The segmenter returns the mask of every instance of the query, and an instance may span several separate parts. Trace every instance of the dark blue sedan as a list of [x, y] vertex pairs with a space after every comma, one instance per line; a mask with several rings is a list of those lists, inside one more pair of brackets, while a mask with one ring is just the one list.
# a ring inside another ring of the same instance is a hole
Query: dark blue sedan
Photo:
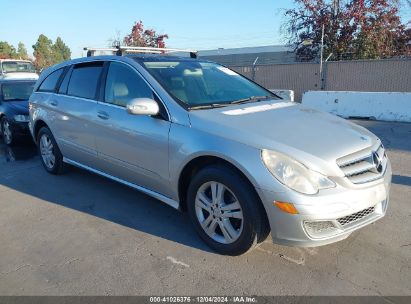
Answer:
[[0, 80], [0, 119], [1, 127], [0, 129], [4, 143], [11, 146], [16, 140], [16, 138], [29, 134], [28, 126], [29, 116], [28, 101], [34, 87], [35, 81], [27, 80]]

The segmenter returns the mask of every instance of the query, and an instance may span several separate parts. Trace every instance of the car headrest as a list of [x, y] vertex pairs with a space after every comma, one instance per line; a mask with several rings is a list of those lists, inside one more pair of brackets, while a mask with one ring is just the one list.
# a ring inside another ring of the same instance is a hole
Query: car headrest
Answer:
[[123, 83], [115, 83], [113, 87], [113, 92], [115, 97], [121, 97], [128, 96], [129, 92], [128, 87]]

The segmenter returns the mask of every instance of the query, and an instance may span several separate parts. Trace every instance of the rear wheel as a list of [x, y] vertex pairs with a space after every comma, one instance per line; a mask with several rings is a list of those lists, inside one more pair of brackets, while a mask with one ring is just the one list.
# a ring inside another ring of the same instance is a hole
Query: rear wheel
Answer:
[[63, 157], [51, 132], [47, 127], [42, 127], [39, 132], [37, 136], [37, 144], [42, 163], [44, 167], [49, 173], [54, 174], [60, 174], [64, 173], [65, 165], [63, 161]]
[[255, 191], [249, 183], [243, 177], [233, 170], [227, 167], [221, 166], [211, 166], [200, 171], [194, 178], [190, 184], [187, 198], [189, 214], [196, 230], [202, 239], [213, 249], [222, 254], [231, 255], [240, 255], [250, 250], [267, 237], [269, 232], [268, 225], [264, 209]]

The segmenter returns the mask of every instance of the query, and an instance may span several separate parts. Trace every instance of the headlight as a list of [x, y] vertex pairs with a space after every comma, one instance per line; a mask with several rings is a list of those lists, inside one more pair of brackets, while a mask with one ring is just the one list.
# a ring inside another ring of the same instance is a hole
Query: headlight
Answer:
[[329, 179], [325, 176], [309, 169], [302, 164], [283, 154], [267, 150], [262, 150], [262, 160], [267, 168], [275, 178], [288, 187], [298, 192], [306, 194], [316, 194], [320, 189], [331, 188], [336, 186], [334, 182]]
[[25, 115], [16, 115], [13, 117], [16, 122], [28, 122], [29, 120], [29, 116]]

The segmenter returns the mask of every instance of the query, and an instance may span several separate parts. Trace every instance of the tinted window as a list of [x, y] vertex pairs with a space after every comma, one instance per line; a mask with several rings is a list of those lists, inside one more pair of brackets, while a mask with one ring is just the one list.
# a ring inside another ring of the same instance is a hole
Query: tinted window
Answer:
[[67, 92], [68, 85], [71, 75], [71, 70], [69, 67], [69, 70], [64, 77], [63, 81], [61, 82], [60, 89], [59, 87], [58, 93], [62, 94], [66, 94]]
[[125, 65], [124, 64], [112, 62], [109, 67], [106, 83], [105, 92], [105, 102], [125, 107], [128, 102], [132, 99], [137, 98], [153, 98], [153, 93], [150, 88], [139, 75], [138, 73]]
[[53, 72], [48, 76], [46, 78], [42, 83], [39, 88], [38, 91], [44, 91], [53, 92], [55, 89], [61, 75], [62, 75], [63, 71], [63, 69], [59, 69]]
[[96, 93], [99, 80], [103, 65], [103, 63], [97, 63], [82, 65], [76, 65], [73, 70], [71, 76], [68, 87], [67, 94], [70, 95], [89, 99], [93, 99], [96, 97]]

